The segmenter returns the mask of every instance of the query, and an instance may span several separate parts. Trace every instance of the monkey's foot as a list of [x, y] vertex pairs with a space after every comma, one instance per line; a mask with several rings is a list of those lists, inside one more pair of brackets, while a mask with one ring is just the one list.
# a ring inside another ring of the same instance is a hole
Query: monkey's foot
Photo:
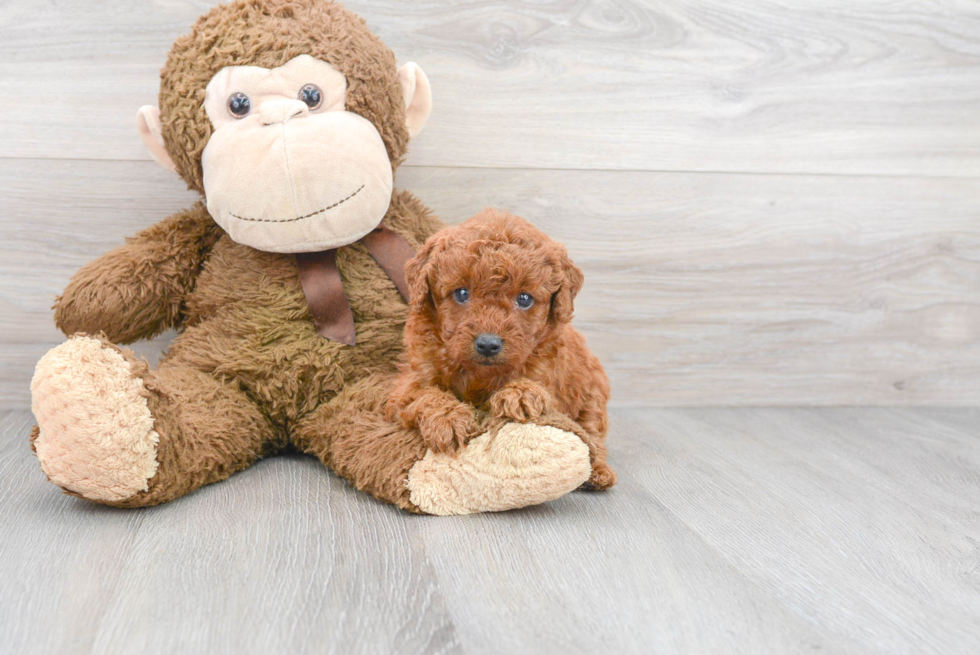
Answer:
[[538, 504], [556, 499], [576, 489], [589, 479], [591, 471], [588, 447], [576, 434], [547, 425], [507, 423], [495, 433], [485, 433], [472, 440], [456, 455], [428, 453], [410, 469], [407, 482], [411, 502], [423, 512], [438, 515], [468, 514], [477, 512], [509, 510]]
[[33, 412], [39, 425], [31, 439], [42, 469], [51, 481], [68, 491], [94, 501], [109, 502], [121, 501], [148, 489], [148, 481], [157, 471], [156, 455], [158, 438], [138, 371], [139, 363], [126, 357], [122, 351], [106, 341], [85, 336], [76, 336], [44, 355], [37, 365], [31, 386]]

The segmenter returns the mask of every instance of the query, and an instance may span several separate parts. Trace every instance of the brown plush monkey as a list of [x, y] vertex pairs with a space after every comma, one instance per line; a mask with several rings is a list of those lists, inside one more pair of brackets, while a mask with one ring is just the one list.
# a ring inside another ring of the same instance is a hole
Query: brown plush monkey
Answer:
[[[162, 74], [159, 106], [140, 109], [137, 126], [153, 157], [203, 194], [205, 201], [156, 224], [80, 270], [56, 303], [56, 323], [71, 338], [41, 359], [31, 386], [37, 426], [31, 439], [45, 475], [68, 493], [112, 506], [137, 507], [165, 502], [222, 479], [291, 444], [315, 456], [358, 488], [410, 511], [444, 514], [507, 509], [548, 501], [576, 488], [590, 478], [589, 455], [577, 425], [562, 416], [544, 416], [534, 424], [493, 422], [457, 456], [428, 452], [418, 433], [384, 420], [384, 407], [406, 319], [403, 261], [442, 225], [414, 196], [392, 188], [393, 172], [428, 116], [431, 100], [426, 76], [412, 63], [397, 69], [392, 53], [357, 16], [327, 0], [244, 0], [210, 10], [174, 45]], [[155, 371], [118, 344], [151, 337], [170, 327], [181, 332]]]

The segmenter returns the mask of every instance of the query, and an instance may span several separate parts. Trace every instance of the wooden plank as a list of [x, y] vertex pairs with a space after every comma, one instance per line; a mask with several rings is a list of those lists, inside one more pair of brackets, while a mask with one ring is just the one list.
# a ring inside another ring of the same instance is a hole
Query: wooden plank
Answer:
[[93, 505], [85, 506], [62, 494], [46, 480], [27, 444], [33, 418], [28, 410], [0, 414], [0, 523], [5, 527], [0, 533], [0, 612], [4, 627], [0, 632], [0, 651], [26, 653], [91, 653], [95, 628], [106, 610], [111, 592], [119, 582], [122, 564], [127, 558], [146, 513], [113, 511]]
[[[361, 14], [402, 60], [419, 61], [434, 84], [435, 108], [426, 132], [414, 146], [410, 163], [437, 166], [980, 176], [980, 6], [967, 0], [938, 0], [924, 10], [896, 0], [857, 4], [847, 0], [658, 2], [625, 0], [611, 4], [560, 0], [542, 4], [439, 0], [410, 2], [346, 2]], [[156, 99], [159, 70], [172, 43], [212, 1], [134, 4], [121, 0], [48, 3], [13, 0], [0, 8], [0, 157], [148, 159], [133, 131], [135, 109]]]
[[[415, 192], [449, 222], [459, 222], [488, 204], [512, 208], [567, 244], [588, 278], [577, 303], [577, 325], [603, 360], [614, 382], [614, 401], [621, 405], [801, 404], [974, 405], [980, 385], [980, 207], [976, 183], [970, 180], [864, 177], [734, 175], [408, 168], [399, 172], [398, 184]], [[6, 189], [5, 240], [0, 246], [0, 408], [28, 405], [28, 383], [36, 360], [62, 338], [51, 325], [49, 304], [79, 266], [119, 243], [128, 235], [195, 200], [170, 174], [149, 163], [30, 161], [0, 161], [0, 186]], [[152, 358], [166, 342], [166, 337], [143, 349]]]
[[[412, 518], [347, 486], [310, 457], [277, 457], [216, 487], [154, 512], [143, 524], [94, 640], [94, 653], [242, 652], [355, 653], [461, 653], [456, 634]], [[164, 626], [181, 627], [160, 643]]]
[[311, 459], [293, 455], [278, 457], [171, 504], [150, 510], [113, 510], [61, 495], [43, 477], [25, 442], [32, 419], [27, 411], [0, 412], [0, 524], [17, 528], [0, 531], [0, 653], [191, 652], [529, 652], [706, 653], [710, 652], [965, 653], [980, 649], [975, 545], [980, 537], [974, 502], [980, 489], [977, 409], [615, 409], [609, 455], [622, 483], [606, 494], [574, 493], [546, 506], [499, 514], [449, 518], [409, 516], [349, 488]]
[[[549, 506], [498, 515], [454, 518], [412, 518], [344, 487], [311, 459], [276, 458], [171, 505], [141, 512], [107, 510], [60, 496], [45, 482], [23, 446], [29, 415], [15, 411], [2, 436], [6, 468], [15, 475], [0, 498], [0, 513], [9, 511], [23, 485], [36, 503], [31, 513], [15, 516], [24, 529], [3, 536], [3, 576], [28, 592], [28, 604], [0, 591], [3, 616], [16, 617], [17, 631], [0, 636], [0, 645], [19, 652], [71, 652], [67, 644], [83, 646], [76, 652], [239, 652], [243, 650], [317, 652], [436, 652], [463, 649], [468, 652], [524, 652], [562, 649], [571, 652], [650, 652], [712, 652], [735, 640], [751, 652], [792, 652], [831, 645], [790, 611], [765, 597], [651, 499], [635, 488], [607, 495], [576, 494]], [[71, 567], [71, 575], [57, 564], [42, 571], [24, 564], [27, 557], [51, 559]], [[109, 530], [128, 517], [140, 519], [123, 540]], [[392, 630], [401, 609], [419, 614], [401, 633]], [[90, 552], [89, 542], [113, 539], [112, 560], [104, 562], [106, 550]], [[79, 597], [111, 565], [111, 578]], [[56, 501], [58, 521], [45, 520]], [[41, 635], [41, 626], [51, 623], [59, 628]], [[453, 602], [451, 622], [440, 618]], [[60, 599], [52, 608], [42, 602], [51, 596]], [[62, 550], [71, 549], [74, 557], [63, 560]]]
[[[690, 409], [617, 412], [613, 429], [624, 441], [609, 448], [631, 464], [625, 484], [639, 484], [763, 590], [790, 606], [828, 639], [841, 639], [861, 652], [914, 653], [968, 653], [980, 649], [980, 633], [975, 629], [980, 610], [976, 572], [976, 544], [980, 534], [975, 501], [980, 484], [976, 466], [980, 456], [976, 410], [767, 409]], [[972, 416], [968, 429], [956, 424]]]
[[420, 528], [445, 597], [465, 651], [473, 654], [518, 653], [752, 653], [847, 652], [845, 641], [826, 638], [803, 617], [744, 579], [744, 575], [695, 536], [654, 498], [629, 480], [634, 463], [613, 454], [610, 463], [626, 476], [624, 484], [605, 494], [577, 493], [546, 505], [500, 515], [474, 515], [449, 527], [439, 518], [423, 518]]
[[21, 411], [0, 417], [0, 524], [18, 527], [0, 532], [0, 612], [5, 628], [0, 634], [0, 653], [63, 653], [286, 652], [295, 653], [460, 653], [459, 644], [412, 518], [346, 486], [311, 458], [290, 455], [259, 463], [253, 469], [173, 503], [149, 510], [114, 510], [62, 495], [44, 477], [26, 446], [31, 414]]

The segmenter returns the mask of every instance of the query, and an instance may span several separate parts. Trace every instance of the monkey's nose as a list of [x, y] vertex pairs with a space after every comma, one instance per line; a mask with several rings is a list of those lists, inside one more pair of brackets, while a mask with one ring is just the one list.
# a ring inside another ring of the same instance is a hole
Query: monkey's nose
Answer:
[[490, 334], [482, 334], [477, 336], [474, 342], [475, 348], [479, 354], [488, 357], [494, 357], [500, 352], [503, 346], [503, 341], [498, 335]]
[[294, 117], [308, 115], [309, 109], [305, 102], [295, 99], [281, 99], [279, 100], [271, 100], [263, 102], [260, 107], [259, 116], [262, 125], [272, 125], [285, 122]]

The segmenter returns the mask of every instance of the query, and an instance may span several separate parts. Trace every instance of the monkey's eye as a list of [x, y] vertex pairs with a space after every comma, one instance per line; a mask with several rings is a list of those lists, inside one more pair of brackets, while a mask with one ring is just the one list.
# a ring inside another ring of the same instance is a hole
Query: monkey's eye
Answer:
[[453, 297], [456, 302], [460, 304], [466, 304], [470, 299], [470, 295], [468, 289], [464, 288], [458, 288], [453, 293]]
[[531, 307], [534, 303], [533, 297], [526, 293], [522, 293], [517, 296], [516, 301], [517, 306], [522, 309], [527, 309]]
[[241, 92], [237, 92], [228, 97], [228, 109], [232, 116], [236, 118], [242, 118], [249, 114], [250, 108], [250, 101], [247, 95]]
[[312, 110], [317, 109], [322, 104], [322, 94], [320, 88], [313, 84], [307, 84], [300, 89], [298, 96], [298, 98], [306, 104]]

